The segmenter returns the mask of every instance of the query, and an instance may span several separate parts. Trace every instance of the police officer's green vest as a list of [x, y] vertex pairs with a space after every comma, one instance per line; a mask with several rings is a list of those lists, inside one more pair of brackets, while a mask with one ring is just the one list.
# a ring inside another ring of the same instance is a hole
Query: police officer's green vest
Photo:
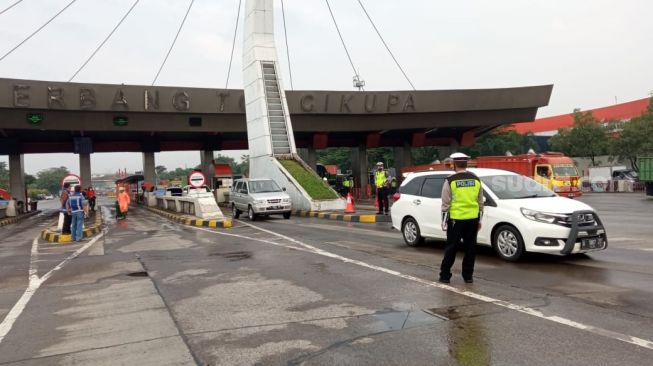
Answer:
[[351, 187], [352, 185], [350, 180], [347, 179], [343, 181], [343, 186], [347, 188]]
[[385, 186], [385, 183], [387, 179], [386, 173], [383, 171], [378, 171], [376, 172], [375, 173], [375, 184], [377, 188]]
[[481, 184], [478, 178], [474, 175], [468, 172], [462, 172], [449, 177], [447, 181], [449, 183], [452, 195], [451, 205], [449, 211], [449, 217], [454, 220], [466, 220], [479, 218], [479, 211], [478, 196], [481, 189]]

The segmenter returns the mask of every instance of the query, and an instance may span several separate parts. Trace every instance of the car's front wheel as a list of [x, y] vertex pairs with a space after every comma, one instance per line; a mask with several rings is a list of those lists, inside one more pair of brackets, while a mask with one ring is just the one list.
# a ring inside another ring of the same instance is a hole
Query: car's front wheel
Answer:
[[402, 233], [405, 243], [409, 246], [417, 246], [421, 244], [425, 240], [421, 236], [420, 228], [416, 221], [412, 218], [407, 218], [402, 225]]
[[525, 252], [523, 239], [519, 232], [515, 227], [508, 225], [503, 225], [496, 229], [493, 236], [492, 245], [497, 254], [503, 259], [509, 261], [516, 261], [520, 259]]
[[232, 204], [232, 216], [234, 219], [238, 219], [240, 217], [241, 211], [237, 209], [235, 204]]
[[248, 216], [249, 220], [254, 221], [258, 218], [258, 215], [256, 214], [251, 206], [249, 206], [248, 211]]

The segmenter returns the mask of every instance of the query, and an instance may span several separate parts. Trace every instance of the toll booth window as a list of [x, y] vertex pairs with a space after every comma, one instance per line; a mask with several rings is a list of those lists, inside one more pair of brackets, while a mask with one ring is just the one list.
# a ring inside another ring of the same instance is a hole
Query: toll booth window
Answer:
[[429, 178], [425, 179], [421, 192], [421, 196], [428, 198], [441, 198], [442, 189], [445, 179], [444, 177], [440, 178]]
[[425, 179], [424, 177], [418, 177], [411, 180], [407, 183], [399, 188], [399, 190], [400, 194], [415, 195], [419, 195], [420, 190]]

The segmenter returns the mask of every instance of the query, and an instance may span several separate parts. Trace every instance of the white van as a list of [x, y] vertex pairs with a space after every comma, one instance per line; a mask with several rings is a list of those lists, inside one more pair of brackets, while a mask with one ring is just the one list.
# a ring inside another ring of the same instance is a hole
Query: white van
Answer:
[[[505, 260], [516, 261], [526, 252], [533, 252], [564, 255], [602, 250], [606, 249], [608, 244], [606, 232], [597, 213], [585, 203], [557, 196], [554, 192], [527, 177], [503, 170], [478, 168], [468, 170], [478, 176], [482, 183], [485, 199], [485, 206], [481, 229], [478, 234], [478, 244], [492, 246], [499, 256]], [[409, 174], [401, 185], [391, 210], [392, 224], [395, 229], [400, 230], [407, 245], [412, 246], [420, 244], [425, 237], [446, 240], [446, 232], [441, 229], [441, 191], [446, 178], [454, 173], [453, 171], [428, 171]]]

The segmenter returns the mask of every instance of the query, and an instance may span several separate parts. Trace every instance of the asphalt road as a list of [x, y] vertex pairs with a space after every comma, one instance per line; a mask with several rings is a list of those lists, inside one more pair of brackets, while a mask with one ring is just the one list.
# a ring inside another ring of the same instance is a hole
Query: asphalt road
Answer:
[[444, 243], [430, 242], [416, 249], [404, 246], [399, 233], [390, 229], [389, 224], [357, 224], [302, 218], [238, 221], [233, 229], [216, 231], [178, 225], [141, 209], [134, 209], [127, 220], [115, 222], [107, 205], [102, 208], [107, 228], [103, 236], [75, 245], [57, 245], [35, 240], [41, 228], [55, 218], [48, 212], [15, 225], [0, 228], [0, 319], [0, 365], [50, 365], [63, 364], [120, 365], [480, 365], [648, 365], [653, 354], [653, 226], [653, 200], [632, 194], [612, 195], [589, 195], [581, 198], [597, 209], [607, 227], [611, 246], [605, 251], [567, 258], [531, 254], [521, 263], [502, 262], [488, 249], [479, 250], [475, 284], [465, 285], [459, 275], [460, 257], [456, 263], [451, 287], [435, 283]]

